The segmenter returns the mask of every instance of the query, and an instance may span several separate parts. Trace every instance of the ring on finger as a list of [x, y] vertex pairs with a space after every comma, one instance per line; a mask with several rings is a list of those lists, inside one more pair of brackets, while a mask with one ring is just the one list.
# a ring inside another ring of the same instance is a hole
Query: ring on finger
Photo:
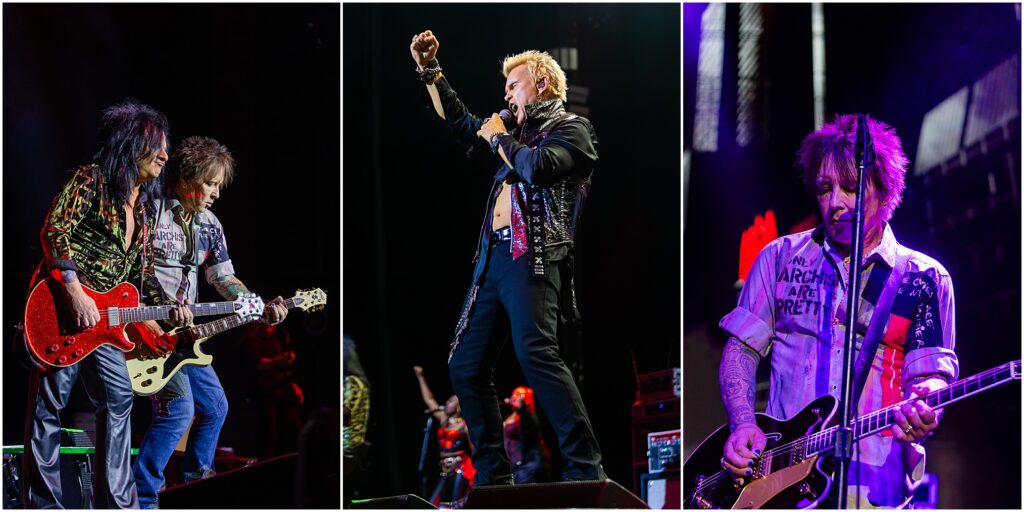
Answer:
[[906, 428], [900, 429], [904, 432], [902, 433], [909, 435], [913, 430], [914, 429], [912, 425], [908, 425]]

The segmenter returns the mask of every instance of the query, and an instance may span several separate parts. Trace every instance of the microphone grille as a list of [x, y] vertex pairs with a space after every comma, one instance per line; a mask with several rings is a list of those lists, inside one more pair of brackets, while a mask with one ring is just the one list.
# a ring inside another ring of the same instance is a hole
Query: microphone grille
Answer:
[[502, 109], [498, 114], [504, 123], [506, 127], [506, 129], [510, 130], [516, 127], [516, 122], [515, 115], [508, 109]]

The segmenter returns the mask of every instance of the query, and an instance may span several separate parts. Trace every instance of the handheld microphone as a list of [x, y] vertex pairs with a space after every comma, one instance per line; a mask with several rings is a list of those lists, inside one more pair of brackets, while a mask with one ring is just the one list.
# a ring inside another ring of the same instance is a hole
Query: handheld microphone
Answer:
[[516, 116], [508, 109], [502, 109], [498, 115], [502, 120], [504, 124], [507, 131], [510, 132], [514, 130], [517, 126], [516, 120]]
[[[508, 109], [502, 109], [498, 114], [502, 121], [507, 132], [512, 132], [517, 127], [516, 116]], [[477, 138], [469, 148], [466, 153], [466, 158], [472, 158], [476, 148], [480, 143], [487, 143], [481, 139]]]

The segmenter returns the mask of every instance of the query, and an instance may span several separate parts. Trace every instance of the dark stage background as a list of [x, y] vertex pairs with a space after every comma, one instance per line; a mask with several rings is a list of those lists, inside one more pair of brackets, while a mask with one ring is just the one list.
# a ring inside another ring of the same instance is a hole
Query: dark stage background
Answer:
[[[904, 201], [890, 222], [899, 242], [937, 258], [950, 272], [955, 288], [957, 345], [962, 378], [1021, 357], [1020, 151], [1020, 6], [1011, 4], [860, 5], [827, 3], [823, 5], [825, 54], [825, 120], [839, 113], [866, 112], [896, 128], [911, 162]], [[701, 20], [709, 7], [701, 3], [684, 5], [684, 147], [691, 155], [685, 199], [684, 328], [685, 451], [688, 455], [707, 434], [727, 420], [717, 387], [717, 369], [725, 337], [717, 322], [735, 306], [740, 235], [768, 208], [775, 212], [780, 237], [802, 221], [820, 222], [815, 201], [798, 180], [795, 155], [803, 136], [815, 129], [812, 90], [811, 7], [807, 4], [761, 4], [758, 14], [741, 14], [735, 3], [725, 10], [724, 58], [717, 152], [693, 152]], [[936, 435], [928, 441], [928, 471], [938, 475], [938, 505], [944, 508], [1020, 508], [1021, 482], [1016, 472], [991, 472], [991, 461], [1017, 457], [1021, 448], [1020, 386], [1013, 384], [950, 407]], [[760, 17], [761, 34], [755, 41], [757, 77], [745, 84], [754, 136], [750, 144], [741, 148], [736, 139], [739, 82], [737, 60], [741, 39], [757, 34], [750, 22]], [[931, 151], [919, 152], [924, 115], [959, 91], [963, 101], [949, 105], [960, 114], [941, 117], [929, 127], [958, 134], [947, 144], [930, 144]]]
[[[304, 414], [328, 406], [337, 413], [340, 401], [340, 335], [339, 110], [339, 7], [335, 5], [21, 5], [4, 5], [4, 89], [3, 224], [4, 444], [21, 444], [28, 373], [21, 359], [11, 351], [14, 325], [19, 322], [31, 273], [40, 258], [39, 233], [43, 218], [70, 169], [89, 160], [95, 150], [101, 109], [131, 97], [162, 110], [171, 122], [171, 146], [192, 135], [210, 136], [229, 146], [236, 160], [236, 177], [212, 209], [224, 224], [237, 275], [263, 298], [291, 297], [298, 288], [319, 287], [328, 293], [328, 305], [322, 312], [307, 314], [292, 309], [284, 325], [294, 339], [298, 382], [305, 392]], [[239, 338], [242, 328], [220, 334], [205, 345], [227, 392], [231, 408], [219, 443], [247, 456], [263, 455], [263, 412], [252, 403], [253, 383], [242, 362]], [[149, 399], [137, 398], [134, 411], [136, 447], [149, 418]], [[79, 384], [66, 415], [91, 409]], [[200, 300], [221, 300], [211, 285], [200, 284]]]
[[[344, 9], [344, 134], [345, 332], [359, 344], [358, 352], [373, 387], [369, 440], [376, 445], [371, 477], [346, 479], [346, 491], [357, 487], [362, 497], [421, 491], [416, 470], [425, 421], [424, 408], [412, 367], [421, 364], [439, 402], [451, 395], [446, 362], [449, 344], [472, 272], [471, 261], [496, 160], [487, 154], [470, 161], [421, 101], [422, 88], [408, 49], [413, 34], [431, 28], [441, 41], [438, 58], [446, 76], [471, 111], [484, 116], [504, 108], [501, 58], [528, 49], [578, 48], [578, 70], [569, 70], [570, 95], [588, 88], [587, 106], [601, 143], [600, 158], [577, 238], [577, 298], [584, 321], [583, 343], [563, 346], [572, 361], [583, 365], [581, 390], [604, 455], [604, 467], [611, 479], [632, 487], [630, 409], [634, 396], [633, 353], [640, 373], [679, 366], [679, 189], [680, 185], [679, 122], [679, 5], [574, 5], [564, 4], [468, 5], [345, 5]], [[497, 391], [504, 397], [524, 381], [508, 343], [496, 372]], [[426, 462], [432, 485], [437, 473], [436, 441]]]

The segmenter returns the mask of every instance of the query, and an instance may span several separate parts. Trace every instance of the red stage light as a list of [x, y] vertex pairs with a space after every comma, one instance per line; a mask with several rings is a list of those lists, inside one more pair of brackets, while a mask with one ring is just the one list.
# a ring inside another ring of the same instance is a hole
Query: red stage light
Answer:
[[743, 232], [741, 239], [738, 280], [744, 281], [759, 253], [768, 243], [778, 237], [776, 218], [773, 210], [769, 209], [763, 215], [757, 215], [752, 225]]

